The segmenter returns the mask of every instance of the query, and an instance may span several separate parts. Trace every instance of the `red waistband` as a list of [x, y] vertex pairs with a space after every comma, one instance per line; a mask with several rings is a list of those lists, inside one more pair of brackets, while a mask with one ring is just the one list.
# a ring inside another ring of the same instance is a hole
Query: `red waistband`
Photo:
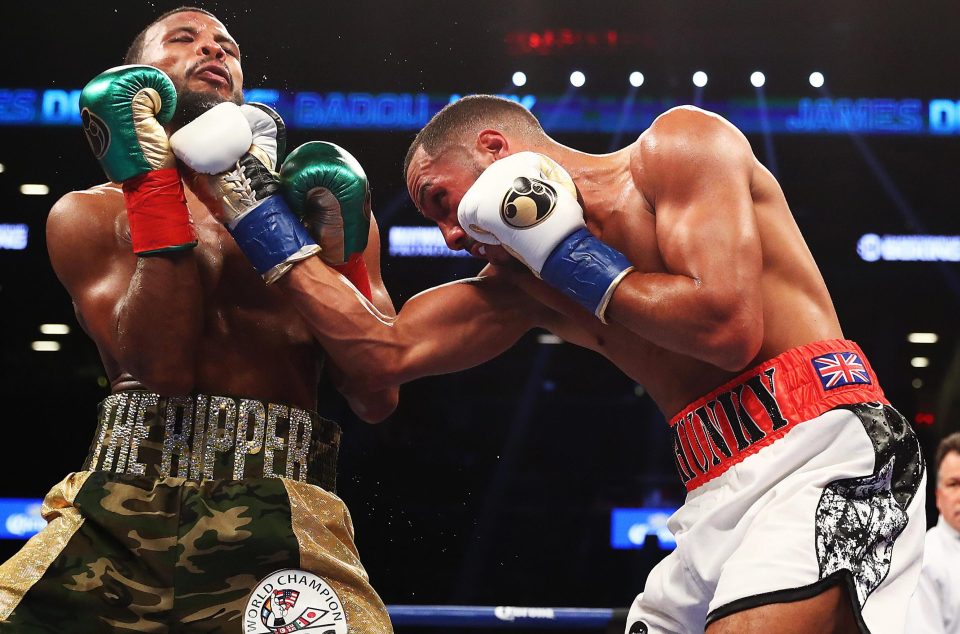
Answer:
[[687, 406], [670, 421], [677, 469], [689, 492], [719, 475], [732, 466], [784, 436], [789, 429], [839, 406], [863, 402], [888, 402], [866, 357], [855, 342], [840, 339], [816, 342], [790, 349], [745, 372]]

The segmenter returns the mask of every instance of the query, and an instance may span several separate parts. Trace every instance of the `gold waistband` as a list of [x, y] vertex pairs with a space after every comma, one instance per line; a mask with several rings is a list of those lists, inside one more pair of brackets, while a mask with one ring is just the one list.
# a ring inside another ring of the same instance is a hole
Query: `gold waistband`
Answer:
[[283, 477], [312, 483], [330, 491], [335, 491], [336, 465], [341, 432], [337, 424], [311, 411], [257, 400], [199, 394], [185, 397], [166, 397], [147, 391], [129, 391], [110, 395], [99, 404], [97, 431], [83, 469], [159, 477], [175, 476], [190, 479], [238, 480], [248, 478]]

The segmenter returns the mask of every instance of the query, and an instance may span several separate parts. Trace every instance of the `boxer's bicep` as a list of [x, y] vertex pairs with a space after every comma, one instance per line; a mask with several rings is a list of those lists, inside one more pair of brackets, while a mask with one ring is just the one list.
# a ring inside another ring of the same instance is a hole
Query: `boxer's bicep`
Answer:
[[734, 371], [740, 369], [754, 357], [763, 338], [761, 287], [762, 254], [751, 193], [753, 156], [746, 138], [730, 124], [711, 114], [692, 109], [676, 109], [662, 116], [641, 139], [639, 158], [643, 193], [655, 210], [655, 237], [664, 272], [635, 271], [624, 278], [608, 305], [607, 317], [658, 346]]
[[104, 204], [103, 193], [73, 192], [61, 198], [52, 208], [47, 220], [46, 233], [48, 252], [55, 273], [70, 295], [80, 324], [102, 350], [113, 350], [116, 342], [115, 312], [127, 289], [135, 262], [134, 256], [122, 247], [116, 234], [114, 223], [117, 217]]
[[680, 158], [690, 160], [686, 167], [678, 165], [660, 185], [656, 200], [656, 237], [662, 260], [670, 273], [687, 276], [695, 281], [708, 306], [723, 307], [741, 303], [745, 300], [758, 301], [762, 258], [760, 240], [751, 193], [749, 154], [738, 144], [726, 143], [717, 148], [700, 148]]
[[375, 217], [371, 214], [368, 241], [367, 246], [363, 253], [363, 258], [367, 268], [371, 288], [372, 302], [382, 314], [390, 316], [394, 316], [396, 312], [394, 305], [382, 279], [380, 250], [381, 242], [378, 226]]
[[[368, 423], [380, 423], [396, 409], [399, 399], [399, 385], [392, 385], [382, 388], [367, 388], [348, 381], [349, 374], [334, 359], [327, 363], [327, 371], [333, 383], [345, 398], [356, 415]], [[371, 302], [383, 317], [394, 317], [396, 313], [393, 303], [382, 278], [380, 252], [381, 244], [378, 226], [375, 218], [371, 212], [367, 246], [362, 254], [366, 266], [370, 284]], [[344, 363], [350, 363], [349, 359], [344, 359]]]
[[494, 273], [442, 285], [420, 293], [409, 300], [399, 313], [394, 326], [404, 343], [404, 355], [398, 367], [397, 381], [403, 382], [424, 376], [448, 373], [467, 369], [485, 362], [501, 354], [533, 327], [543, 325], [545, 308], [507, 280]]

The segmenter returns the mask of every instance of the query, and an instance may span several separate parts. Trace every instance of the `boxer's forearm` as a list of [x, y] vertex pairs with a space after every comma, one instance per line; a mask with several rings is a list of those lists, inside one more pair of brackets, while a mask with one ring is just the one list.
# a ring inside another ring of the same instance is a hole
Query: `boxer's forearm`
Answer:
[[164, 394], [185, 394], [193, 390], [195, 357], [202, 326], [202, 289], [194, 252], [190, 250], [181, 252], [139, 258], [127, 291], [115, 308], [115, 347], [122, 367], [149, 388]]
[[520, 301], [520, 292], [508, 293], [505, 287], [481, 286], [484, 280], [471, 280], [444, 285], [421, 293], [408, 301], [396, 317], [385, 316], [346, 284], [340, 276], [315, 258], [297, 265], [278, 282], [295, 304], [316, 338], [344, 372], [346, 390], [372, 392], [390, 388], [420, 377], [464, 370], [495, 357], [505, 350], [536, 323], [537, 311], [530, 308], [530, 301]]
[[633, 272], [626, 276], [615, 291], [606, 311], [608, 321], [622, 326], [660, 347], [713, 364], [728, 371], [739, 371], [752, 361], [759, 351], [763, 334], [762, 309], [745, 293], [738, 293], [731, 289], [710, 288], [707, 284], [686, 276], [663, 273], [645, 273]]

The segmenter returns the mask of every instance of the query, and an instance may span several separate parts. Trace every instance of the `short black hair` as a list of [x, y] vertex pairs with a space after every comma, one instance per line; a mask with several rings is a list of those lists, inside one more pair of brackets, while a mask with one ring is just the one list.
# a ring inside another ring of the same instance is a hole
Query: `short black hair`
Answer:
[[139, 63], [142, 56], [145, 37], [150, 28], [170, 16], [176, 14], [184, 12], [196, 12], [204, 14], [217, 19], [215, 15], [208, 11], [197, 7], [189, 6], [182, 6], [166, 12], [155, 19], [140, 31], [131, 43], [126, 52], [123, 64], [135, 64]]
[[479, 94], [464, 97], [446, 106], [434, 115], [413, 140], [405, 157], [403, 169], [405, 179], [414, 154], [421, 145], [430, 156], [435, 156], [446, 144], [454, 139], [474, 130], [478, 132], [484, 127], [492, 125], [505, 125], [519, 132], [544, 134], [542, 127], [534, 115], [527, 108], [514, 101], [493, 95]]

